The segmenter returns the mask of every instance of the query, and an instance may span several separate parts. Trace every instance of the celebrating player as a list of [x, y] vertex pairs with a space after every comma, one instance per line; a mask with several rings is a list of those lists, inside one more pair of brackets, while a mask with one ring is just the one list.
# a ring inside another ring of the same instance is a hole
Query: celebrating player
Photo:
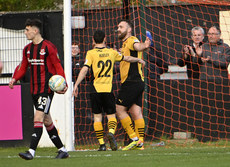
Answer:
[[[34, 158], [36, 149], [42, 134], [43, 130], [43, 124], [44, 124], [51, 140], [58, 149], [58, 154], [55, 158], [60, 159], [66, 158], [69, 156], [59, 137], [57, 130], [54, 125], [49, 111], [51, 103], [54, 93], [50, 89], [48, 85], [48, 81], [52, 75], [57, 74], [61, 75], [65, 78], [65, 75], [59, 59], [56, 47], [49, 41], [42, 38], [41, 34], [42, 26], [42, 21], [35, 19], [28, 19], [25, 24], [25, 34], [28, 40], [31, 40], [32, 42], [25, 46], [23, 52], [23, 56], [22, 61], [20, 65], [16, 67], [14, 74], [11, 81], [9, 83], [9, 87], [13, 88], [14, 83], [20, 79], [24, 76], [28, 67], [30, 67], [30, 72], [31, 80], [30, 84], [33, 101], [36, 111], [34, 115], [34, 131], [31, 137], [30, 147], [29, 150], [24, 153], [19, 153], [20, 157], [26, 160], [31, 160]], [[66, 86], [63, 91], [60, 91], [56, 93], [64, 94], [67, 90]]]
[[[144, 79], [142, 73], [141, 65], [137, 63], [120, 62], [121, 86], [116, 103], [116, 107], [117, 115], [120, 120], [123, 127], [126, 131], [132, 141], [129, 145], [123, 148], [123, 150], [140, 149], [144, 149], [143, 145], [144, 137], [144, 131], [145, 125], [141, 109], [142, 105], [142, 96], [144, 89]], [[142, 58], [142, 51], [150, 47], [151, 41], [147, 36], [145, 43], [141, 43], [136, 37], [132, 36], [132, 24], [126, 20], [122, 20], [118, 25], [118, 38], [121, 39], [123, 43], [121, 51], [122, 55], [130, 57], [135, 57]], [[130, 117], [127, 112], [128, 109], [134, 121], [135, 125], [135, 131], [134, 131], [132, 122]]]
[[91, 103], [92, 107], [92, 111], [94, 114], [94, 129], [98, 140], [100, 144], [99, 151], [106, 151], [106, 148], [103, 136], [102, 114], [103, 110], [107, 115], [108, 121], [108, 126], [109, 132], [107, 135], [110, 145], [110, 146], [113, 151], [117, 150], [117, 144], [114, 136], [117, 125], [117, 120], [115, 116], [116, 111], [115, 108], [115, 98], [112, 89], [113, 71], [114, 63], [117, 61], [123, 61], [121, 60], [132, 62], [138, 62], [142, 64], [146, 64], [142, 59], [131, 57], [122, 56], [116, 51], [112, 49], [108, 49], [105, 44], [106, 40], [104, 32], [100, 30], [96, 30], [93, 36], [93, 43], [95, 44], [94, 49], [88, 51], [86, 57], [85, 63], [79, 74], [73, 90], [73, 95], [77, 98], [78, 90], [79, 85], [86, 75], [90, 67], [93, 72], [92, 90], [90, 94]]

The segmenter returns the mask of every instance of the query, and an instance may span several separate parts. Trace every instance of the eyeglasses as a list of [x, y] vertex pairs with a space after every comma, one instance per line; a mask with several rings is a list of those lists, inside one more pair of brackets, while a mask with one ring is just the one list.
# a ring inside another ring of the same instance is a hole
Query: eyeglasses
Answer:
[[207, 33], [207, 35], [211, 36], [218, 35], [220, 34], [218, 33]]

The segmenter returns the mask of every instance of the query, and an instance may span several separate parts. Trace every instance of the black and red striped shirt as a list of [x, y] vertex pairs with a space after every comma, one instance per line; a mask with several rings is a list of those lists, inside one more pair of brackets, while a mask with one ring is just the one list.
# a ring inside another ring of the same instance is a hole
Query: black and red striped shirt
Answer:
[[13, 77], [16, 81], [22, 78], [25, 74], [28, 67], [30, 67], [30, 75], [31, 93], [35, 95], [35, 94], [46, 93], [51, 93], [51, 91], [48, 85], [48, 82], [51, 76], [57, 74], [62, 76], [65, 78], [64, 70], [63, 69], [61, 65], [60, 60], [58, 57], [58, 54], [57, 49], [54, 44], [47, 40], [43, 40], [40, 44], [35, 44], [31, 43], [25, 46], [23, 50], [23, 57], [22, 61], [19, 66], [16, 67]]

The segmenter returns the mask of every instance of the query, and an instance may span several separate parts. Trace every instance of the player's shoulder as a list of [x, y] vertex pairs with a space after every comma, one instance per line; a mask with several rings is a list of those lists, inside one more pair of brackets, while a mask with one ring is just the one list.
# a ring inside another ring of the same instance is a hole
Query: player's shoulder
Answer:
[[139, 43], [140, 41], [137, 37], [133, 36], [131, 36], [127, 39], [127, 43]]
[[128, 42], [134, 42], [135, 43], [140, 42], [138, 38], [134, 36], [130, 36], [128, 39]]
[[43, 43], [48, 47], [52, 47], [50, 48], [56, 49], [56, 47], [51, 41], [47, 40], [43, 40]]
[[96, 52], [95, 48], [89, 50], [88, 49], [87, 54], [92, 54]]
[[32, 42], [28, 43], [24, 48], [25, 49], [29, 48], [32, 44]]
[[87, 51], [87, 53], [91, 54], [100, 53], [111, 52], [112, 49], [106, 48], [94, 48], [92, 49]]
[[115, 53], [116, 51], [112, 48], [104, 48], [104, 51], [107, 52]]
[[103, 53], [109, 54], [109, 55], [114, 57], [115, 56], [120, 54], [115, 50], [112, 48], [104, 48], [103, 51]]

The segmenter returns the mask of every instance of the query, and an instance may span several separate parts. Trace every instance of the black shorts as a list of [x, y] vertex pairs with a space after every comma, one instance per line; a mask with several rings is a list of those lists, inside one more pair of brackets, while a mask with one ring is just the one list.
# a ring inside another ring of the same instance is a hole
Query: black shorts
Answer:
[[53, 97], [53, 93], [41, 93], [43, 94], [32, 95], [34, 105], [37, 111], [38, 110], [44, 112], [46, 114], [48, 114], [50, 109], [51, 104]]
[[109, 115], [112, 114], [114, 114], [116, 112], [115, 105], [115, 98], [113, 93], [91, 93], [90, 96], [91, 101], [92, 111], [94, 114], [99, 114], [103, 112], [104, 112]]
[[144, 82], [135, 82], [127, 81], [122, 84], [120, 89], [118, 93], [118, 98], [117, 96], [116, 104], [124, 106], [128, 108], [130, 108], [133, 104], [137, 104], [138, 106], [142, 107], [142, 98], [144, 90], [145, 85]]

